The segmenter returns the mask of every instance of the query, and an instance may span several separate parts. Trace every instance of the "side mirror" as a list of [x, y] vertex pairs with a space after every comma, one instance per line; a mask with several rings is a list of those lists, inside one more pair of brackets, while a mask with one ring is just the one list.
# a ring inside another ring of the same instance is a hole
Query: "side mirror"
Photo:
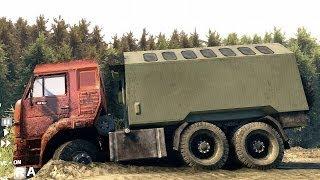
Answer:
[[30, 88], [30, 96], [29, 101], [30, 99], [30, 106], [33, 106], [33, 86], [35, 79], [35, 77], [33, 76], [31, 77]]
[[118, 72], [112, 71], [112, 77], [115, 79], [119, 79], [120, 76]]

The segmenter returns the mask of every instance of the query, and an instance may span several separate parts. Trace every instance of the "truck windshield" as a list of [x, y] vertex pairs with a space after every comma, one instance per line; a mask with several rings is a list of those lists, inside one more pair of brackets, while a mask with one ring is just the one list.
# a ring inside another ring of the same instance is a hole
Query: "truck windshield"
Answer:
[[[37, 77], [34, 81], [33, 86], [33, 97], [53, 96], [62, 95], [66, 94], [66, 88], [65, 75], [63, 74], [60, 75], [46, 76]], [[27, 96], [30, 97], [30, 96], [31, 95]]]

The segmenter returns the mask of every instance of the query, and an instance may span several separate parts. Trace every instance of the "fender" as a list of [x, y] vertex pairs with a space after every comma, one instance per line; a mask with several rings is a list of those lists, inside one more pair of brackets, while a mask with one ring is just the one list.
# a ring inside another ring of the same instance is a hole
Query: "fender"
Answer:
[[173, 139], [173, 149], [177, 151], [179, 150], [180, 142], [180, 138], [181, 134], [183, 131], [189, 124], [188, 122], [185, 122], [179, 126], [175, 131], [175, 133]]
[[40, 164], [44, 163], [42, 161], [44, 151], [45, 151], [47, 144], [50, 140], [55, 135], [60, 131], [66, 129], [74, 129], [72, 121], [68, 118], [64, 118], [49, 126], [49, 127], [43, 135], [41, 141], [40, 162], [39, 160]]
[[266, 116], [264, 117], [259, 119], [256, 121], [264, 122], [270, 125], [277, 130], [280, 134], [280, 135], [284, 141], [284, 145], [286, 149], [289, 149], [290, 147], [289, 143], [289, 139], [284, 130], [283, 129], [283, 128], [279, 121], [278, 121], [274, 118], [270, 116]]

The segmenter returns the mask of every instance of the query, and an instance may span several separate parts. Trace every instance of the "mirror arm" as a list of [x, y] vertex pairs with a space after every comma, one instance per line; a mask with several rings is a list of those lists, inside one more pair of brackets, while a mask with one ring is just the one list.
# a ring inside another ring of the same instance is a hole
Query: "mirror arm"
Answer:
[[35, 78], [32, 76], [32, 79], [30, 87], [30, 106], [33, 106], [33, 86]]

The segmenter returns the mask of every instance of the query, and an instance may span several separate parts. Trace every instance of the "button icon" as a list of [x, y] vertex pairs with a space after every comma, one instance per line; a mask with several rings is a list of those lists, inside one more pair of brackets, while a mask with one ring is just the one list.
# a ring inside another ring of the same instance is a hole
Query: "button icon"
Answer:
[[0, 147], [7, 147], [11, 144], [10, 141], [6, 140], [1, 140], [0, 143]]
[[1, 126], [9, 127], [12, 126], [12, 118], [10, 117], [5, 117], [7, 118], [2, 118], [1, 121]]
[[3, 130], [4, 136], [5, 137], [8, 133], [9, 135], [9, 131], [6, 129]]

